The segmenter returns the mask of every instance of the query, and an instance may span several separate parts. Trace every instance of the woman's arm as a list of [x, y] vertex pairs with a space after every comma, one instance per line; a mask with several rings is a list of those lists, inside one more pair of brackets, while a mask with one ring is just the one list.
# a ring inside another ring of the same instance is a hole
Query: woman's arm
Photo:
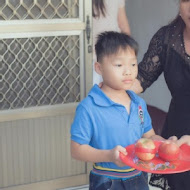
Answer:
[[138, 65], [138, 74], [137, 78], [140, 83], [139, 83], [142, 88], [141, 88], [135, 85], [137, 84], [135, 84], [133, 88], [136, 86], [137, 89], [135, 92], [142, 92], [142, 89], [144, 91], [156, 81], [160, 75], [163, 71], [164, 67], [167, 57], [167, 41], [165, 41], [168, 31], [168, 27], [163, 27], [157, 31], [154, 35], [151, 40], [147, 51], [144, 55], [143, 59]]
[[167, 28], [166, 27], [162, 27], [152, 38], [149, 45], [147, 52], [144, 55], [143, 60], [139, 63], [138, 68], [138, 74], [137, 78], [133, 84], [131, 88], [131, 90], [138, 94], [142, 92], [151, 85], [152, 85], [153, 82], [157, 80], [158, 76], [159, 77], [163, 70], [166, 58], [166, 51], [164, 47], [164, 39], [166, 35]]
[[119, 7], [118, 14], [118, 25], [121, 31], [121, 32], [125, 33], [129, 35], [131, 34], [130, 29], [130, 28], [128, 20], [126, 13], [126, 11], [125, 6], [120, 8]]

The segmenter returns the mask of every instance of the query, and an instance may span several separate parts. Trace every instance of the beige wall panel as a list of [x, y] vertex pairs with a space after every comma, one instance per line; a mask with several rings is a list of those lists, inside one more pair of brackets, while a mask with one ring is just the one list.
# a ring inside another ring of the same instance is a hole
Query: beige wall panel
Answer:
[[0, 141], [1, 142], [0, 149], [1, 158], [0, 159], [0, 188], [17, 185], [33, 183], [38, 182], [51, 180], [64, 177], [73, 176], [86, 173], [86, 168], [85, 163], [77, 161], [71, 159], [70, 150], [70, 127], [73, 118], [73, 114], [67, 114], [65, 115], [55, 116], [51, 117], [37, 118], [25, 120], [19, 120], [7, 122], [0, 123], [0, 132], [1, 136]]

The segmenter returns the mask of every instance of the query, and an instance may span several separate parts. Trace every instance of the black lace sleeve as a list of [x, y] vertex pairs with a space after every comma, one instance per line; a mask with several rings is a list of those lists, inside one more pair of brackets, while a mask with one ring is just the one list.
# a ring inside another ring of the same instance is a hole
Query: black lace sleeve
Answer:
[[139, 80], [144, 91], [147, 88], [159, 77], [163, 70], [164, 59], [164, 52], [165, 54], [164, 47], [164, 39], [166, 28], [167, 27], [162, 27], [153, 37], [150, 42], [148, 49], [144, 56], [143, 60], [139, 63], [138, 68], [139, 68], [138, 75], [137, 79]]

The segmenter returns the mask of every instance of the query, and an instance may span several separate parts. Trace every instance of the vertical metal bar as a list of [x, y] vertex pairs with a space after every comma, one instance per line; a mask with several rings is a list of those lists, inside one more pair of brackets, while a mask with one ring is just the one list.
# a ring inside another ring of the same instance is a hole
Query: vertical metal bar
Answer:
[[[85, 90], [86, 96], [87, 94], [91, 88], [92, 86], [92, 67], [93, 69], [92, 64], [93, 66], [92, 61], [92, 53], [88, 51], [89, 46], [92, 46], [92, 32], [91, 30], [91, 34], [88, 42], [87, 36], [86, 32], [84, 35], [85, 35], [84, 45], [85, 43], [85, 74], [86, 82], [85, 80], [86, 86], [85, 84], [86, 88]], [[87, 18], [89, 18], [89, 27], [93, 28], [92, 27], [92, 1], [86, 0], [84, 0], [85, 4], [84, 8], [85, 16], [84, 14], [85, 18], [85, 23], [87, 23]]]
[[84, 8], [84, 0], [79, 0], [79, 20], [80, 18], [81, 22], [84, 22], [84, 10], [83, 12]]
[[80, 93], [81, 97], [80, 95], [80, 100], [82, 100], [85, 96], [85, 53], [84, 46], [85, 48], [83, 41], [84, 43], [84, 36], [82, 31], [79, 37], [80, 39]]

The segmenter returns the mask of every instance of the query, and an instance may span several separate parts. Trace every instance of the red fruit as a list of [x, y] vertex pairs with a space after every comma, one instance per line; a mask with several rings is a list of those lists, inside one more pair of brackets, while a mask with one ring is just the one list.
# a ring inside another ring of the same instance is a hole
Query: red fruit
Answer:
[[142, 138], [138, 140], [135, 146], [135, 153], [138, 158], [144, 161], [148, 161], [153, 159], [155, 155], [156, 151], [156, 147], [153, 140], [145, 138]]
[[166, 161], [174, 161], [178, 159], [179, 157], [180, 150], [178, 146], [174, 143], [170, 141], [166, 141], [164, 142], [159, 146], [158, 153], [160, 157], [161, 158]]

